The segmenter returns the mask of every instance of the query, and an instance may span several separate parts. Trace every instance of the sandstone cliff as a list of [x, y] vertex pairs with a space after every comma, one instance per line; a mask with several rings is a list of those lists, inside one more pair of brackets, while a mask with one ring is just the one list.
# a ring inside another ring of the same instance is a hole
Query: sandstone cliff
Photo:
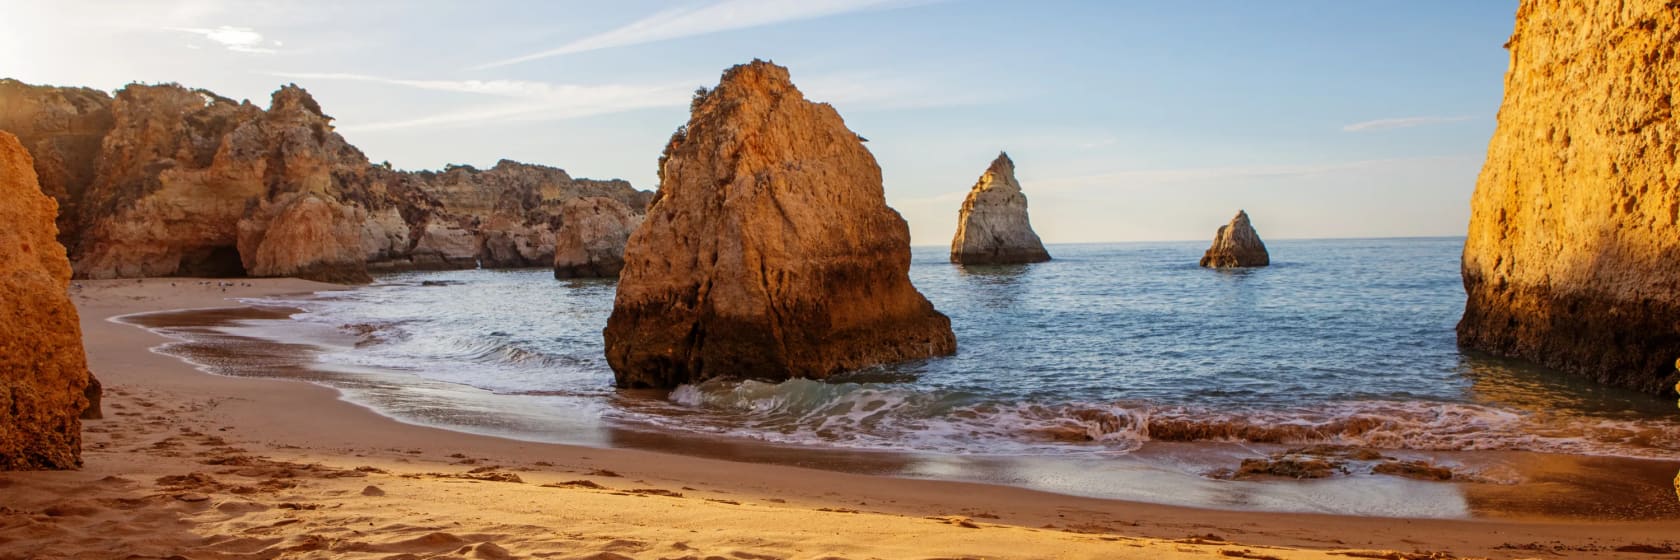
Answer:
[[1240, 210], [1230, 222], [1217, 230], [1213, 242], [1200, 261], [1200, 266], [1211, 268], [1261, 267], [1269, 266], [1269, 254], [1264, 244], [1252, 226], [1245, 211]]
[[57, 222], [61, 244], [72, 247], [76, 241], [78, 209], [76, 203], [97, 172], [97, 159], [103, 139], [112, 127], [111, 96], [101, 91], [85, 88], [39, 87], [8, 79], [0, 79], [0, 129], [14, 134], [32, 155], [41, 190], [59, 202]]
[[32, 159], [15, 136], [0, 131], [0, 225], [0, 284], [0, 389], [0, 470], [27, 469], [64, 469], [80, 467], [81, 415], [89, 402], [85, 395], [90, 379], [83, 350], [78, 315], [67, 294], [71, 272], [63, 247], [56, 241], [56, 203], [38, 187]]
[[959, 213], [958, 228], [951, 247], [951, 261], [955, 263], [977, 265], [1036, 263], [1050, 260], [1050, 256], [1031, 226], [1028, 214], [1027, 200], [1014, 174], [1014, 164], [1007, 154], [1001, 152], [977, 181], [966, 198]]
[[1668, 390], [1674, 378], [1670, 366], [1680, 354], [1680, 127], [1675, 111], [1680, 99], [1680, 4], [1672, 0], [1524, 0], [1518, 10], [1499, 121], [1472, 199], [1472, 215], [1462, 263], [1467, 302], [1458, 330], [1460, 344], [1495, 354], [1527, 359], [1609, 383], [1652, 392]]
[[269, 110], [178, 85], [129, 85], [112, 99], [94, 90], [32, 86], [0, 79], [0, 129], [22, 134], [30, 147], [47, 156], [36, 162], [49, 192], [65, 209], [59, 219], [78, 276], [92, 278], [155, 276], [295, 276], [335, 282], [367, 282], [369, 266], [378, 269], [550, 266], [564, 202], [581, 197], [609, 197], [642, 214], [651, 193], [634, 190], [626, 181], [574, 179], [562, 169], [504, 161], [487, 171], [456, 165], [439, 172], [404, 172], [373, 163], [335, 132], [317, 102], [300, 88], [287, 85], [273, 95]]
[[818, 378], [867, 365], [951, 354], [957, 345], [949, 323], [909, 282], [908, 224], [885, 203], [880, 168], [831, 105], [808, 102], [790, 80], [787, 69], [758, 60], [726, 70], [717, 89], [697, 94], [689, 123], [674, 134], [659, 162], [661, 183], [644, 224], [630, 238], [613, 311], [604, 333], [608, 360], [620, 387], [669, 387], [716, 377], [783, 379], [795, 377]]
[[617, 277], [623, 267], [625, 247], [631, 234], [642, 223], [644, 216], [618, 200], [604, 197], [574, 198], [566, 202], [562, 212], [563, 227], [555, 241], [554, 271], [556, 278], [578, 278]]

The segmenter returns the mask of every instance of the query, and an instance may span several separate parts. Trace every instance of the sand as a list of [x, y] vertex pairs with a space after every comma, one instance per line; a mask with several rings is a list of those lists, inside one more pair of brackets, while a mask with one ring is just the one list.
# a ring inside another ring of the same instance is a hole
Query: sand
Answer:
[[106, 385], [105, 419], [88, 421], [82, 471], [0, 473], [0, 558], [917, 558], [1555, 558], [1670, 557], [1680, 552], [1674, 521], [1577, 521], [1540, 517], [1518, 520], [1424, 520], [1220, 511], [1063, 496], [1009, 487], [880, 477], [622, 449], [603, 449], [524, 442], [403, 424], [338, 399], [336, 391], [307, 382], [215, 376], [150, 350], [167, 339], [108, 318], [137, 312], [237, 305], [226, 298], [307, 292], [332, 287], [298, 280], [238, 280], [231, 286], [191, 279], [149, 279], [142, 281], [81, 281], [72, 291], [81, 313], [91, 366]]

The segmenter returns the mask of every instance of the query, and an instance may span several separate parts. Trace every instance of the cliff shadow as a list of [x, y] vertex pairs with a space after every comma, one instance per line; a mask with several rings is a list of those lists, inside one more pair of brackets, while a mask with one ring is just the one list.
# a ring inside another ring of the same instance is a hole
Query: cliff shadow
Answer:
[[214, 246], [194, 250], [184, 253], [177, 268], [175, 276], [207, 278], [240, 278], [249, 276], [236, 246]]

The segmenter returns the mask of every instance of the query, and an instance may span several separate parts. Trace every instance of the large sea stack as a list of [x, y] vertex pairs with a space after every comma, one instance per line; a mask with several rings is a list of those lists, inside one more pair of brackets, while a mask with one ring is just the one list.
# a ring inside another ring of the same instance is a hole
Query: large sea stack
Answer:
[[1612, 384], [1655, 393], [1673, 386], [1675, 358], [1680, 357], [1680, 119], [1680, 7], [1673, 0], [1549, 1], [1523, 0], [1512, 36], [1506, 46], [1511, 56], [1496, 130], [1472, 200], [1471, 219], [1461, 266], [1468, 299], [1458, 331], [1460, 345], [1503, 356], [1522, 358]]
[[1007, 154], [1001, 152], [968, 193], [959, 213], [957, 231], [951, 246], [951, 262], [968, 265], [992, 265], [1033, 263], [1047, 261], [1051, 259], [1029, 221], [1027, 200], [1014, 173], [1014, 164]]
[[71, 271], [63, 246], [57, 240], [55, 201], [41, 192], [31, 157], [14, 135], [0, 131], [0, 470], [37, 469], [67, 469], [80, 467], [81, 427], [79, 418], [88, 407], [86, 392], [90, 384], [77, 313], [67, 294]]
[[1264, 244], [1254, 229], [1246, 212], [1240, 209], [1230, 222], [1217, 230], [1213, 242], [1200, 261], [1200, 266], [1210, 268], [1264, 267], [1269, 265], [1269, 254]]
[[849, 130], [833, 106], [806, 101], [782, 66], [758, 60], [726, 70], [716, 90], [697, 92], [690, 121], [673, 135], [660, 160], [660, 185], [645, 222], [630, 238], [613, 311], [604, 333], [608, 360], [620, 387], [667, 388], [717, 377], [769, 379], [820, 378], [858, 367], [954, 353], [956, 342], [947, 317], [937, 311], [909, 282], [909, 236], [906, 221], [885, 203], [881, 171], [857, 134]]

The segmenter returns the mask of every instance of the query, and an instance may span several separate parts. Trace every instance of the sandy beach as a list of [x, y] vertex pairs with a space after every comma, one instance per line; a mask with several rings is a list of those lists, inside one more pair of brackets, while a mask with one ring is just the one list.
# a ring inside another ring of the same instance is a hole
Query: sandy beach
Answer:
[[1649, 558], [1676, 551], [1672, 521], [1488, 520], [1424, 520], [1220, 511], [1073, 497], [1000, 486], [890, 478], [620, 449], [602, 449], [514, 441], [404, 424], [339, 399], [335, 390], [305, 382], [216, 376], [150, 349], [168, 341], [146, 330], [109, 320], [114, 316], [171, 309], [236, 306], [231, 299], [332, 289], [330, 285], [285, 279], [240, 280], [231, 284], [180, 278], [79, 282], [71, 291], [79, 308], [91, 366], [106, 384], [105, 419], [87, 421], [83, 470], [68, 472], [16, 472], [0, 475], [0, 558], [413, 558], [455, 556], [483, 558], [1141, 558], [1184, 557], [1293, 558]]

